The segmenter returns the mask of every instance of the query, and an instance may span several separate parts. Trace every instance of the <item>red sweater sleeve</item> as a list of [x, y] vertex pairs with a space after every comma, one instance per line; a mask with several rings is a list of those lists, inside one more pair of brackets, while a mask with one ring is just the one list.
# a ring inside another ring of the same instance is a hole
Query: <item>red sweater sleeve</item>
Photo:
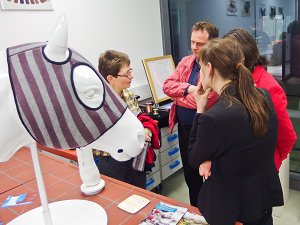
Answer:
[[275, 152], [275, 157], [274, 157], [277, 170], [279, 170], [283, 160], [287, 157], [291, 150], [297, 138], [291, 121], [288, 114], [287, 109], [286, 111], [287, 101], [286, 96], [282, 88], [278, 85], [279, 86], [274, 86], [271, 88], [269, 90], [276, 112], [278, 120], [278, 135], [277, 144]]

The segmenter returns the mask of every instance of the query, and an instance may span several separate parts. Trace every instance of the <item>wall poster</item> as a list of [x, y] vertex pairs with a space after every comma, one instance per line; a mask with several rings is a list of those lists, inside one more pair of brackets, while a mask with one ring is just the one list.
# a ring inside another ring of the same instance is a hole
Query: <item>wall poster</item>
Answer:
[[53, 10], [52, 5], [52, 1], [50, 0], [0, 0], [2, 10]]
[[226, 14], [226, 15], [231, 16], [237, 16], [237, 7], [235, 1], [236, 0], [229, 0], [227, 5]]
[[284, 13], [284, 11], [282, 7], [278, 7], [278, 15], [283, 15]]
[[276, 15], [276, 6], [270, 6], [270, 18], [274, 18]]
[[241, 8], [242, 6], [241, 12], [241, 16], [244, 17], [250, 17], [250, 12], [251, 6], [250, 8], [251, 4], [250, 6], [250, 1], [242, 1], [242, 5]]
[[266, 9], [266, 4], [259, 4], [259, 18], [261, 19], [266, 16], [266, 12], [267, 8]]

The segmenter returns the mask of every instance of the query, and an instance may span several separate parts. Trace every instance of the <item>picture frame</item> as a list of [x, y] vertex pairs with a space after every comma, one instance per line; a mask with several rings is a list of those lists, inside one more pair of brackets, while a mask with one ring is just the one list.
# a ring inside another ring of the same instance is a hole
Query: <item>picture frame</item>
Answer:
[[237, 6], [235, 0], [228, 0], [227, 4], [226, 5], [226, 15], [229, 16], [237, 16]]
[[2, 10], [28, 10], [49, 11], [53, 11], [52, 2], [52, 0], [0, 0]]
[[251, 13], [251, 5], [250, 1], [246, 1], [242, 0], [241, 11], [241, 16], [244, 17], [250, 17]]
[[163, 84], [165, 80], [166, 79], [173, 73], [175, 69], [175, 65], [173, 59], [171, 55], [167, 55], [165, 56], [157, 57], [145, 59], [142, 60], [145, 70], [152, 94], [155, 103], [157, 104], [170, 99], [170, 97], [163, 93]]
[[270, 18], [274, 18], [276, 15], [276, 6], [270, 6]]
[[283, 15], [284, 14], [284, 10], [283, 7], [278, 7], [278, 15]]
[[260, 19], [264, 18], [267, 14], [267, 9], [266, 4], [259, 4], [259, 17]]

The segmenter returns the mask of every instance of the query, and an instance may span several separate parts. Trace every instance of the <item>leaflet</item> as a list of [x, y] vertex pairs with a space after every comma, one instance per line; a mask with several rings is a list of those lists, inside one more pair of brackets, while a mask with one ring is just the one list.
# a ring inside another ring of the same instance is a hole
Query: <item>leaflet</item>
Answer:
[[161, 202], [160, 203], [156, 205], [154, 209], [151, 212], [139, 225], [157, 224], [158, 225], [176, 225], [181, 219], [188, 209], [183, 207], [176, 206]]
[[140, 210], [148, 204], [151, 201], [143, 197], [136, 195], [132, 195], [120, 203], [118, 206], [121, 209], [132, 214], [134, 214]]
[[17, 196], [10, 196], [6, 199], [1, 208], [9, 207], [13, 206], [17, 206], [20, 205], [33, 203], [33, 202], [37, 195], [37, 193], [29, 193], [25, 194], [21, 194]]

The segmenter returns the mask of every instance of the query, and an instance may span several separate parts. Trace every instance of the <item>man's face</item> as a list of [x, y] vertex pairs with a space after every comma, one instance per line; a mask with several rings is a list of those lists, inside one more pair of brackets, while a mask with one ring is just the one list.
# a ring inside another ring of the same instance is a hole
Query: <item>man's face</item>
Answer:
[[130, 65], [126, 64], [124, 64], [120, 69], [117, 75], [117, 77], [112, 76], [110, 80], [109, 79], [109, 83], [114, 90], [118, 93], [119, 93], [123, 90], [129, 88], [131, 84], [131, 82], [134, 77], [131, 71]]
[[195, 56], [200, 53], [201, 50], [204, 45], [207, 44], [209, 37], [209, 33], [205, 30], [199, 30], [197, 31], [193, 31], [191, 34], [191, 49], [193, 53]]

